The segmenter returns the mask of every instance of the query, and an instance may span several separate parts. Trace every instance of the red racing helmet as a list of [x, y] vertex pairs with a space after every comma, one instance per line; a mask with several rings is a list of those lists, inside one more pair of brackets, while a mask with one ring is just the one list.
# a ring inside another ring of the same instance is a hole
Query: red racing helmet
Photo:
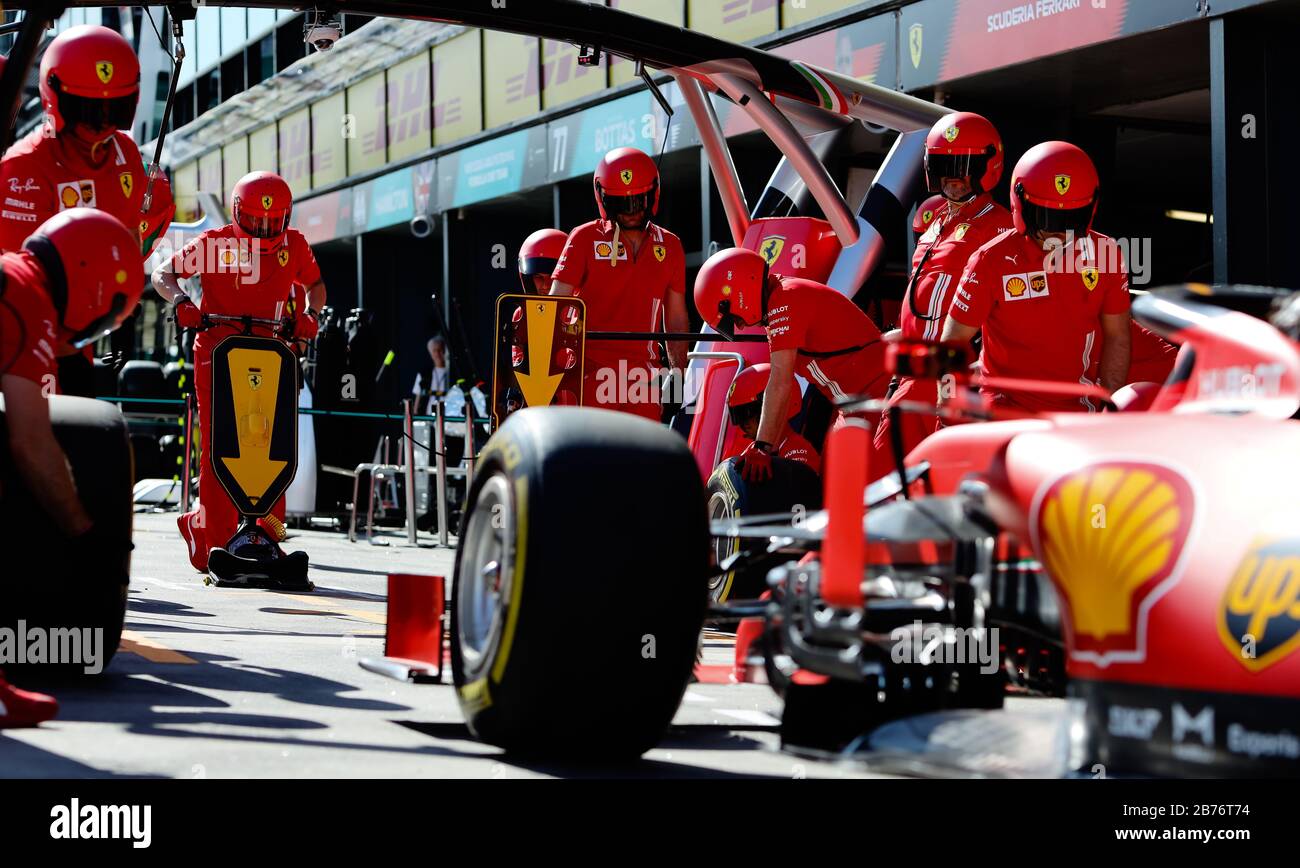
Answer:
[[23, 248], [34, 256], [46, 274], [49, 294], [70, 344], [79, 348], [114, 330], [135, 310], [145, 288], [139, 245], [133, 233], [114, 216], [104, 211], [88, 208], [73, 208], [58, 213], [46, 221], [25, 241]]
[[600, 215], [603, 220], [612, 221], [619, 215], [641, 211], [643, 215], [639, 225], [630, 228], [643, 230], [656, 213], [659, 205], [660, 183], [658, 167], [651, 157], [639, 149], [625, 147], [609, 151], [598, 164], [593, 177], [593, 187]]
[[43, 54], [39, 71], [39, 89], [44, 110], [57, 133], [69, 125], [83, 123], [95, 129], [130, 129], [138, 103], [140, 84], [140, 67], [138, 58], [128, 41], [114, 30], [98, 25], [78, 25], [63, 31], [52, 40]]
[[1004, 160], [1002, 140], [993, 124], [981, 115], [969, 112], [959, 112], [946, 115], [935, 124], [927, 135], [925, 150], [925, 170], [928, 190], [934, 193], [942, 192], [942, 178], [966, 178], [972, 189], [972, 196], [991, 191], [999, 181], [1003, 172]]
[[[761, 414], [761, 407], [764, 393], [770, 378], [770, 363], [759, 363], [744, 369], [734, 379], [728, 393], [727, 402], [732, 423], [739, 427], [749, 418], [755, 418]], [[787, 416], [791, 419], [798, 415], [802, 408], [802, 397], [797, 380], [791, 375], [791, 392]]]
[[925, 232], [930, 226], [934, 219], [938, 217], [947, 206], [948, 200], [940, 193], [927, 198], [918, 206], [914, 216], [912, 227], [914, 232], [919, 235]]
[[1094, 165], [1086, 153], [1075, 145], [1060, 141], [1049, 141], [1035, 146], [1024, 154], [1014, 168], [1011, 180], [1011, 209], [1017, 231], [1031, 236], [1040, 231], [1055, 233], [1072, 232], [1080, 236], [1089, 232], [1099, 201], [1099, 178]]
[[694, 287], [694, 299], [697, 310], [704, 322], [728, 338], [734, 337], [735, 331], [739, 326], [756, 324], [765, 315], [763, 294], [768, 274], [768, 264], [765, 258], [755, 251], [744, 248], [731, 248], [720, 251], [709, 258], [698, 272]]
[[567, 234], [560, 230], [548, 228], [535, 231], [522, 243], [518, 256], [518, 269], [523, 291], [529, 294], [537, 292], [533, 278], [541, 276], [549, 277], [554, 271], [567, 241]]
[[231, 196], [232, 217], [237, 233], [252, 238], [281, 241], [287, 229], [292, 209], [292, 193], [287, 183], [276, 173], [265, 171], [255, 171], [245, 175], [234, 186]]

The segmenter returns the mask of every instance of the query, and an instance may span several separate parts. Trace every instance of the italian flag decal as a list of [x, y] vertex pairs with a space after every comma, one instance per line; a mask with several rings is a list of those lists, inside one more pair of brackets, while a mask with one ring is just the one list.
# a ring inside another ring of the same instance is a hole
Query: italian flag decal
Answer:
[[791, 61], [792, 66], [807, 79], [818, 95], [821, 108], [840, 115], [846, 115], [848, 111], [847, 101], [841, 92], [828, 80], [813, 69], [797, 61]]

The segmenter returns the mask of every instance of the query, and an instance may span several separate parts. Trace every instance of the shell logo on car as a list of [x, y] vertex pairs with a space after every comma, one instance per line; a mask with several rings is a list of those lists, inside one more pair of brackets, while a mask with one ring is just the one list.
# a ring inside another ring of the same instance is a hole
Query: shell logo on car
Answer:
[[1060, 477], [1037, 496], [1031, 524], [1043, 564], [1062, 592], [1071, 657], [1104, 666], [1114, 662], [1140, 662], [1145, 659], [1147, 622], [1152, 608], [1179, 580], [1195, 515], [1195, 498], [1189, 481], [1170, 467], [1144, 462], [1107, 462], [1089, 465]]
[[1300, 646], [1300, 539], [1260, 537], [1254, 540], [1225, 588], [1218, 619], [1220, 636], [1227, 650], [1248, 670], [1257, 672], [1278, 662]]

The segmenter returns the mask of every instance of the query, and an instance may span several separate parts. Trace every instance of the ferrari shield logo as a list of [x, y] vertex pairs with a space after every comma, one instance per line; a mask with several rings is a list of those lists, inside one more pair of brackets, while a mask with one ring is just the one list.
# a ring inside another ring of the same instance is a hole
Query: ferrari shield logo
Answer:
[[108, 61], [101, 61], [96, 64], [96, 73], [100, 81], [104, 84], [110, 83], [113, 77], [114, 71], [114, 64]]
[[759, 251], [769, 266], [775, 263], [779, 258], [783, 250], [786, 239], [781, 236], [770, 236], [761, 243]]
[[633, 180], [633, 172], [630, 170], [623, 170], [620, 174], [620, 178], [624, 184], [630, 186]]
[[922, 57], [923, 45], [923, 26], [919, 23], [913, 23], [909, 29], [909, 45], [911, 61], [914, 68], [919, 68]]
[[1218, 618], [1220, 636], [1229, 653], [1249, 671], [1257, 672], [1290, 655], [1300, 644], [1300, 547], [1294, 539], [1257, 538], [1237, 567], [1224, 592]]
[[129, 172], [122, 172], [119, 177], [121, 188], [125, 197], [130, 198], [133, 188], [133, 175]]
[[959, 135], [959, 128], [954, 125], [946, 129], [943, 134], [945, 139], [951, 144]]
[[956, 241], [962, 241], [971, 227], [969, 223], [962, 223], [955, 228], [953, 236]]
[[1136, 663], [1146, 658], [1147, 626], [1151, 610], [1179, 581], [1192, 531], [1196, 506], [1193, 491], [1186, 478], [1170, 467], [1147, 462], [1109, 461], [1087, 466], [1059, 477], [1038, 495], [1031, 525], [1039, 555], [1064, 602], [1067, 643], [1073, 658], [1105, 667], [1113, 662]]
[[1082, 280], [1087, 290], [1090, 292], [1096, 288], [1099, 280], [1099, 271], [1094, 267], [1082, 269], [1081, 274]]
[[249, 388], [254, 391], [260, 390], [263, 381], [261, 371], [253, 368], [248, 375]]
[[288, 249], [281, 249], [277, 255], [277, 260], [282, 267], [287, 265], [289, 261], [290, 255]]
[[1067, 194], [1071, 185], [1071, 176], [1064, 174], [1057, 174], [1054, 180], [1055, 188], [1059, 195], [1063, 196]]
[[264, 195], [261, 199], [261, 203], [263, 208], [268, 210], [272, 207], [273, 203], [273, 197], [269, 195]]
[[141, 220], [139, 224], [139, 233], [143, 236], [147, 233], [148, 227], [148, 222], [145, 220]]
[[929, 225], [934, 216], [934, 211], [930, 209], [927, 209], [922, 212], [922, 221], [923, 225]]
[[655, 245], [653, 249], [653, 253], [657, 261], [663, 263], [667, 255], [666, 247], [662, 245]]

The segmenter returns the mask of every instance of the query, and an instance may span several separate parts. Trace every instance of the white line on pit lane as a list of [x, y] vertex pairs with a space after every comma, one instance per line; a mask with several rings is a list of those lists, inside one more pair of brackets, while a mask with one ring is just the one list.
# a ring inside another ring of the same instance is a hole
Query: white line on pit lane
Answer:
[[723, 714], [749, 724], [763, 726], [780, 726], [780, 720], [770, 715], [760, 711], [740, 709], [720, 709], [713, 709], [717, 714]]

